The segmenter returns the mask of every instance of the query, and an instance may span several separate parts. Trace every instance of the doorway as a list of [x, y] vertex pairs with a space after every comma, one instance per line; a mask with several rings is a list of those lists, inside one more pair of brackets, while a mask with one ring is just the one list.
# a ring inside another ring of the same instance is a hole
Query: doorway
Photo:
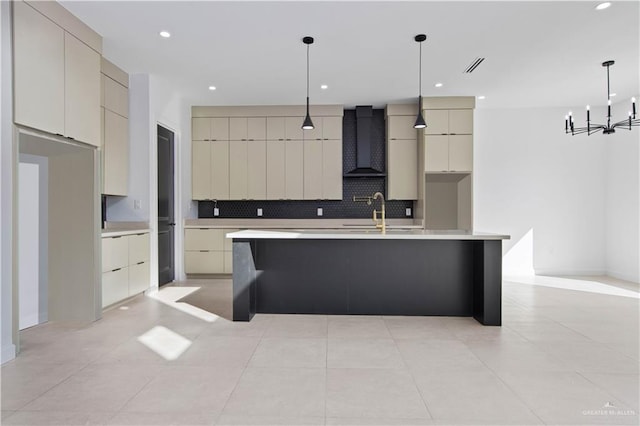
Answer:
[[157, 142], [158, 162], [157, 166], [158, 184], [158, 221], [157, 225], [158, 233], [158, 285], [162, 286], [175, 280], [175, 261], [174, 257], [175, 251], [175, 242], [174, 181], [174, 142], [175, 136], [173, 132], [159, 125], [157, 127]]

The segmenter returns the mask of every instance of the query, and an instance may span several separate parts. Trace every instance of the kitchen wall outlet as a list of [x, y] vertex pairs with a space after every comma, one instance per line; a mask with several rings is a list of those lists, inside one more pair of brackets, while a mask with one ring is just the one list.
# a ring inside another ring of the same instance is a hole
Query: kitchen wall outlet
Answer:
[[134, 210], [140, 210], [141, 208], [141, 200], [134, 200]]
[[412, 213], [412, 209], [410, 208], [406, 208], [405, 211], [405, 216], [407, 217], [411, 217]]
[[263, 210], [262, 208], [258, 208], [257, 211], [257, 215], [258, 217], [262, 217], [263, 215]]
[[218, 209], [217, 207], [213, 209], [213, 215], [215, 216], [219, 216], [219, 207]]
[[323, 216], [323, 208], [317, 208], [317, 216]]

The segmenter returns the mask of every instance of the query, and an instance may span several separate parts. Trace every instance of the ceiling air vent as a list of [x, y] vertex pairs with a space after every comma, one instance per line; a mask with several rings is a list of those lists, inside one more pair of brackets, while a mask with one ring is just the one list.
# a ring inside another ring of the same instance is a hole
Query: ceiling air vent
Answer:
[[465, 69], [464, 73], [471, 73], [486, 59], [484, 58], [478, 57]]

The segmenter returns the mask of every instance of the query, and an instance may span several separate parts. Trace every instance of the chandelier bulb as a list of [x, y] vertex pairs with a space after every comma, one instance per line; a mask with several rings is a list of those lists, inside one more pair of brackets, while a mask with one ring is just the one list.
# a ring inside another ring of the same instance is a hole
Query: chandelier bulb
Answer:
[[586, 107], [586, 110], [590, 110], [590, 106], [588, 104]]
[[609, 107], [611, 105], [611, 101], [609, 98], [608, 103]]

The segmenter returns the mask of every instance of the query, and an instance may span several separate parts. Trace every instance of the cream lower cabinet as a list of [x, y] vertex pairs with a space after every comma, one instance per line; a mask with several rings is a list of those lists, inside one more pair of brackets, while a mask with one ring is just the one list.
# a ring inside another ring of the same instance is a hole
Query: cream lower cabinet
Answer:
[[226, 240], [226, 234], [236, 230], [228, 229], [202, 228], [192, 229], [185, 229], [185, 272], [188, 274], [223, 274], [232, 272], [232, 253], [231, 242]]
[[105, 307], [145, 291], [150, 286], [150, 266], [149, 262], [150, 256], [149, 233], [137, 234], [102, 238], [102, 306]]

